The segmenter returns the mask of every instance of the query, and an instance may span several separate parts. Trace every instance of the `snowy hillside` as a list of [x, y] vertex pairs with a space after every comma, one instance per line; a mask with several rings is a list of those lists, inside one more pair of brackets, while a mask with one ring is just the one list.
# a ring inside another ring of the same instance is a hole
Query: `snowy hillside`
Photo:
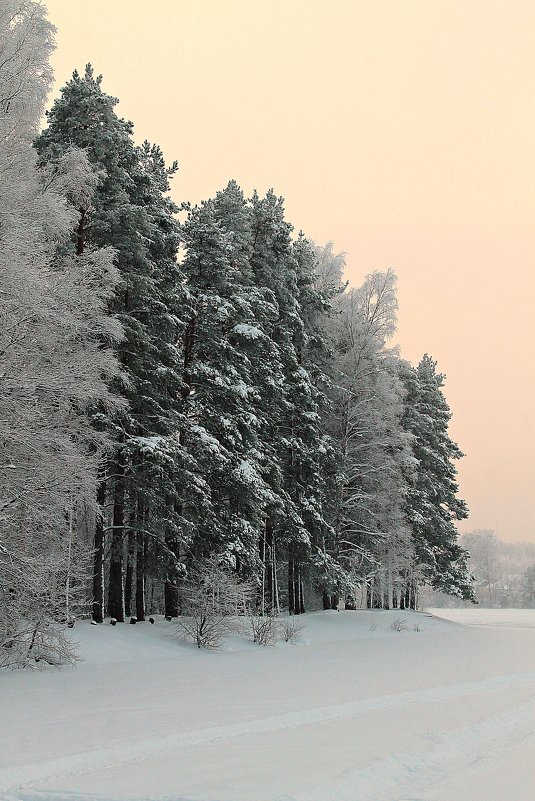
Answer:
[[[173, 638], [174, 625], [158, 617], [155, 625], [80, 626], [74, 631], [84, 660], [74, 669], [3, 673], [0, 679], [0, 798], [19, 801], [77, 801], [93, 799], [157, 799], [207, 801], [529, 801], [535, 797], [532, 760], [535, 743], [535, 615], [523, 612], [523, 626], [509, 616], [510, 627], [469, 626], [414, 612], [317, 612], [303, 616], [305, 626], [300, 643], [264, 648], [235, 637], [222, 652], [203, 652]], [[396, 632], [390, 624], [402, 616], [408, 629]], [[483, 623], [486, 610], [478, 612]]]

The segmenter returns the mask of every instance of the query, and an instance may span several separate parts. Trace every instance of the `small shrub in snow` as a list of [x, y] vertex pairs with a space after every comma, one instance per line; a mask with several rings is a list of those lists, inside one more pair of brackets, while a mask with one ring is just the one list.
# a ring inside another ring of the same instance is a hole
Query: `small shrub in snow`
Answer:
[[407, 624], [405, 619], [400, 618], [396, 618], [396, 619], [392, 621], [390, 628], [394, 631], [400, 632], [408, 630]]
[[46, 632], [42, 629], [39, 630], [38, 635], [34, 643], [35, 661], [58, 667], [67, 664], [74, 664], [78, 661], [75, 645], [69, 641], [58, 627], [50, 625]]
[[177, 633], [185, 638], [190, 639], [200, 648], [211, 650], [219, 648], [236, 627], [235, 617], [245, 612], [251, 597], [251, 587], [241, 582], [232, 570], [222, 565], [218, 556], [214, 555], [195, 566], [182, 591], [182, 600], [183, 616], [179, 619]]
[[417, 623], [413, 625], [413, 630], [416, 632], [420, 632], [421, 630], [420, 624], [418, 623]]
[[281, 622], [271, 615], [261, 617], [251, 616], [249, 619], [250, 634], [253, 642], [264, 646], [273, 645], [280, 639], [283, 633], [282, 630]]
[[195, 609], [191, 614], [180, 619], [178, 625], [178, 633], [188, 639], [194, 642], [199, 649], [214, 650], [220, 648], [223, 643], [233, 631], [232, 619], [224, 614], [217, 613], [212, 610]]
[[60, 626], [41, 621], [36, 624], [30, 624], [24, 631], [21, 627], [13, 636], [6, 637], [1, 643], [0, 658], [0, 667], [15, 668], [28, 668], [38, 669], [47, 665], [59, 666], [67, 664], [75, 664], [78, 660], [74, 645], [65, 637], [64, 630]]
[[282, 634], [283, 640], [286, 642], [295, 643], [301, 635], [304, 629], [304, 625], [299, 619], [294, 616], [285, 619], [283, 623]]

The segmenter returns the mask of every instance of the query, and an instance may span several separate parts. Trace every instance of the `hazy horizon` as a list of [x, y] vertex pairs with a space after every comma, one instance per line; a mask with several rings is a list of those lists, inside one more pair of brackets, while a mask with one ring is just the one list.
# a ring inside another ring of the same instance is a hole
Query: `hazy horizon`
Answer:
[[150, 139], [162, 146], [168, 163], [177, 159], [181, 168], [173, 183], [173, 198], [195, 202], [211, 196], [234, 177], [247, 194], [272, 187], [286, 199], [287, 218], [318, 244], [333, 240], [335, 252], [347, 252], [347, 278], [357, 286], [370, 271], [393, 268], [398, 276], [400, 313], [397, 336], [404, 357], [415, 363], [428, 351], [447, 376], [445, 391], [454, 415], [450, 433], [467, 455], [459, 464], [460, 493], [472, 511], [459, 530], [492, 529], [505, 541], [535, 541], [535, 515], [531, 501], [535, 452], [532, 295], [534, 290], [535, 114], [533, 107], [535, 4], [528, 2], [389, 2], [274, 0], [268, 5], [235, 0], [189, 2], [160, 0], [148, 12], [146, 3], [96, 0], [87, 8], [64, 0], [45, 0], [51, 21], [58, 27], [57, 50], [52, 59], [57, 81], [50, 102], [75, 69], [82, 70], [88, 60], [103, 77], [103, 89], [121, 100], [117, 111], [134, 122], [136, 140]]

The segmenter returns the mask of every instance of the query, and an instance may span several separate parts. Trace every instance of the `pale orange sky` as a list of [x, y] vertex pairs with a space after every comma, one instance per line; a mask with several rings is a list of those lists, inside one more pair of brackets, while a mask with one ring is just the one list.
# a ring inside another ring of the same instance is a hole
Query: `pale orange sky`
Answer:
[[415, 363], [427, 350], [447, 375], [446, 394], [453, 411], [452, 434], [467, 455], [459, 465], [460, 490], [472, 513], [460, 529], [493, 528], [506, 541], [535, 540], [533, 489], [535, 454], [534, 376], [535, 204], [535, 3], [531, 0], [257, 0], [93, 0], [85, 4], [64, 0], [44, 0], [59, 34], [53, 62], [59, 87], [89, 60], [104, 77], [103, 89], [120, 98], [119, 113], [134, 121], [138, 141], [146, 138], [161, 145], [169, 162], [176, 158], [181, 166], [172, 191], [176, 201], [207, 199], [234, 177], [246, 192], [271, 188], [286, 198], [287, 218], [320, 244], [333, 239], [336, 251], [347, 251], [347, 278], [357, 285], [372, 270], [393, 267], [398, 274], [400, 311], [398, 338], [404, 356]]

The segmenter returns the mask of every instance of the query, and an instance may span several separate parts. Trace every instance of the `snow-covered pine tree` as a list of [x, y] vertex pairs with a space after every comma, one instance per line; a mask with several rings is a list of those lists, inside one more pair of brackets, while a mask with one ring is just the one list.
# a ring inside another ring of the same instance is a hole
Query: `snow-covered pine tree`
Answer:
[[322, 513], [321, 454], [326, 451], [318, 410], [322, 402], [320, 361], [321, 333], [315, 318], [325, 310], [325, 297], [314, 288], [315, 251], [303, 238], [293, 245], [281, 201], [270, 192], [263, 201], [256, 196], [248, 204], [234, 181], [214, 198], [191, 210], [184, 228], [186, 251], [184, 266], [195, 307], [185, 333], [185, 385], [189, 387], [186, 402], [188, 423], [183, 433], [210, 484], [213, 514], [192, 553], [193, 559], [217, 549], [235, 563], [242, 573], [259, 573], [261, 611], [281, 608], [277, 559], [299, 549], [299, 559], [290, 559], [291, 611], [303, 611], [302, 565], [310, 560], [310, 543], [321, 544], [326, 526]]
[[[456, 520], [465, 519], [468, 515], [467, 503], [457, 497], [458, 489], [455, 462], [463, 456], [457, 444], [451, 440], [448, 431], [451, 414], [442, 389], [445, 379], [444, 375], [436, 372], [436, 362], [426, 353], [416, 368], [405, 365], [402, 375], [406, 390], [403, 424], [406, 431], [413, 436], [412, 448], [417, 463], [415, 476], [409, 488], [406, 501], [406, 517], [411, 530], [417, 561], [423, 573], [424, 580], [437, 590], [469, 600], [476, 600], [467, 564], [468, 554], [457, 542]], [[405, 605], [415, 607], [416, 586], [410, 581], [406, 589]]]
[[[266, 529], [270, 549], [275, 551], [275, 539], [284, 549], [288, 564], [288, 608], [291, 613], [304, 612], [304, 569], [310, 562], [312, 545], [320, 542], [327, 526], [324, 518], [320, 483], [321, 457], [325, 447], [319, 412], [323, 397], [319, 385], [319, 369], [312, 356], [319, 342], [311, 343], [318, 334], [313, 322], [323, 300], [313, 287], [315, 263], [313, 250], [303, 239], [294, 244], [291, 240], [291, 225], [285, 220], [282, 200], [271, 191], [263, 199], [254, 194], [252, 201], [252, 222], [253, 248], [250, 261], [255, 283], [273, 292], [279, 312], [272, 325], [271, 337], [277, 349], [283, 376], [283, 391], [276, 396], [272, 419], [273, 423], [271, 439], [274, 444], [282, 477], [281, 488], [285, 495], [283, 513], [269, 517]], [[317, 387], [310, 372], [312, 368], [316, 374]], [[305, 313], [302, 304], [308, 306]]]
[[139, 387], [146, 404], [145, 428], [140, 435], [130, 437], [124, 448], [128, 452], [133, 493], [128, 534], [128, 554], [125, 583], [125, 603], [127, 615], [134, 612], [139, 622], [145, 618], [145, 577], [150, 575], [164, 579], [166, 614], [177, 615], [176, 584], [184, 572], [184, 556], [187, 545], [194, 535], [197, 520], [201, 518], [209, 506], [207, 486], [199, 473], [198, 467], [180, 441], [180, 432], [183, 427], [183, 333], [191, 305], [183, 274], [177, 264], [176, 256], [179, 244], [179, 227], [176, 217], [178, 209], [168, 196], [169, 180], [177, 170], [176, 163], [167, 168], [160, 148], [145, 141], [137, 150], [140, 172], [136, 180], [138, 205], [142, 206], [151, 225], [145, 240], [154, 284], [151, 308], [147, 310], [145, 325], [152, 344], [152, 357], [147, 359], [148, 371], [139, 371]]
[[252, 283], [249, 262], [251, 247], [250, 211], [236, 182], [231, 183], [214, 198], [192, 209], [184, 228], [186, 254], [183, 266], [193, 302], [193, 312], [186, 328], [184, 348], [184, 382], [188, 389], [185, 410], [187, 424], [182, 433], [183, 439], [195, 455], [210, 488], [212, 514], [206, 517], [192, 546], [191, 559], [198, 559], [216, 551], [245, 576], [258, 573], [258, 543], [266, 514], [266, 507], [276, 501], [267, 479], [271, 463], [261, 435], [265, 430], [266, 399], [261, 391], [262, 384], [277, 383], [277, 355], [266, 332], [266, 326], [276, 313], [272, 298]]
[[36, 135], [51, 77], [47, 59], [53, 47], [53, 28], [46, 20], [42, 3], [5, 0], [0, 7], [0, 496], [0, 665], [25, 665], [34, 658], [55, 663], [70, 655], [60, 628], [49, 624], [63, 621], [73, 613], [73, 595], [78, 578], [76, 564], [85, 545], [75, 535], [72, 524], [94, 506], [98, 458], [106, 439], [91, 430], [86, 412], [87, 406], [98, 403], [105, 409], [112, 402], [105, 383], [118, 375], [118, 366], [108, 346], [121, 333], [118, 325], [106, 312], [117, 279], [110, 250], [96, 250], [83, 255], [67, 254], [65, 248], [78, 217], [67, 200], [89, 198], [95, 180], [82, 153], [69, 148], [52, 168], [37, 169], [32, 140]]
[[[283, 478], [275, 442], [284, 390], [284, 376], [278, 345], [273, 336], [279, 313], [279, 307], [273, 290], [257, 278], [251, 261], [257, 241], [253, 233], [253, 211], [251, 202], [244, 203], [241, 192], [232, 181], [224, 192], [217, 196], [216, 214], [226, 230], [231, 230], [244, 244], [242, 251], [244, 257], [238, 265], [241, 290], [253, 324], [240, 325], [233, 330], [248, 361], [250, 384], [256, 388], [252, 411], [256, 428], [257, 443], [255, 449], [256, 468], [263, 482], [261, 497], [262, 518], [257, 539], [257, 553], [259, 594], [258, 605], [260, 613], [277, 613], [280, 609], [280, 597], [277, 544], [274, 534], [274, 520], [281, 517], [282, 511], [291, 502], [283, 487]], [[243, 217], [245, 212], [247, 216], [247, 223]]]
[[[135, 579], [137, 613], [143, 618], [143, 585], [149, 557], [154, 570], [177, 572], [179, 560], [179, 540], [191, 535], [191, 527], [184, 517], [185, 478], [191, 464], [178, 439], [182, 387], [181, 314], [188, 301], [182, 276], [175, 261], [180, 229], [174, 215], [176, 208], [166, 196], [170, 176], [176, 171], [176, 164], [167, 170], [160, 149], [147, 143], [137, 148], [132, 141], [132, 124], [118, 117], [114, 110], [117, 100], [104, 92], [100, 80], [88, 64], [84, 77], [75, 72], [48, 114], [48, 125], [35, 142], [43, 163], [57, 160], [73, 143], [84, 150], [100, 179], [90, 206], [80, 206], [77, 235], [73, 245], [79, 254], [92, 247], [106, 245], [114, 247], [120, 279], [110, 310], [122, 323], [126, 336], [116, 350], [126, 379], [114, 385], [114, 391], [129, 402], [120, 415], [94, 410], [93, 425], [110, 433], [114, 443], [99, 490], [99, 502], [110, 510], [102, 528], [97, 526], [96, 545], [94, 618], [101, 621], [104, 612], [103, 561], [105, 539], [110, 541], [109, 586], [107, 596], [107, 611], [118, 620], [124, 620], [126, 600], [132, 605], [132, 587]], [[188, 488], [191, 501], [200, 500], [202, 487], [195, 479]]]
[[332, 584], [332, 566], [325, 571], [325, 560], [329, 545], [334, 540], [335, 532], [329, 520], [329, 507], [336, 487], [337, 459], [335, 444], [327, 431], [326, 423], [332, 413], [332, 350], [326, 331], [326, 323], [333, 314], [332, 301], [339, 293], [339, 288], [331, 285], [322, 288], [317, 284], [318, 258], [318, 249], [300, 233], [293, 246], [293, 252], [297, 262], [297, 282], [303, 327], [304, 340], [297, 350], [300, 365], [309, 375], [311, 394], [301, 419], [306, 424], [302, 431], [301, 438], [305, 446], [302, 470], [302, 479], [308, 494], [303, 517], [311, 538], [312, 551], [311, 560], [313, 568], [310, 572], [316, 586], [322, 591], [324, 608], [338, 608], [338, 591]]

